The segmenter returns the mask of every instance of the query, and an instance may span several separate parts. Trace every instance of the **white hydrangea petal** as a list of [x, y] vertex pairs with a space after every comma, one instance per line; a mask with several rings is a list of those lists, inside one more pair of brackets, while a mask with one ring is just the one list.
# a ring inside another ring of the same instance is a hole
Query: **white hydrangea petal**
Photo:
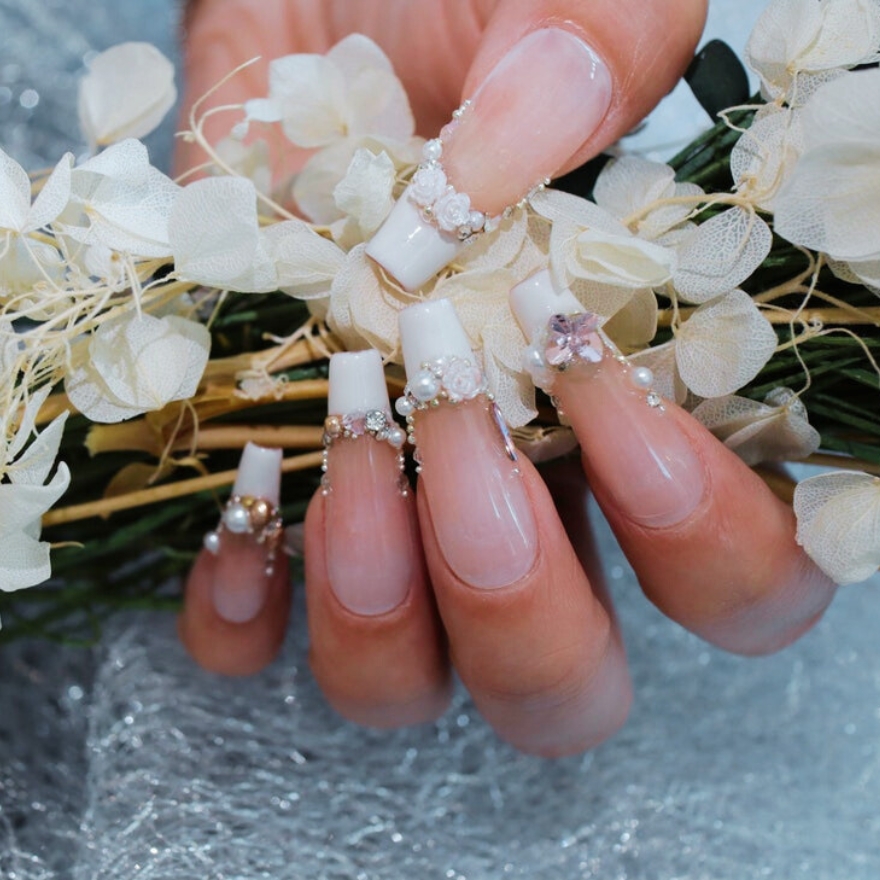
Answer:
[[609, 320], [603, 324], [602, 328], [606, 335], [624, 352], [639, 350], [649, 344], [656, 334], [658, 318], [658, 306], [656, 294], [649, 287], [635, 290], [627, 303], [620, 309], [612, 314]]
[[24, 229], [31, 207], [31, 189], [29, 177], [21, 165], [0, 148], [0, 229], [19, 231]]
[[537, 214], [549, 220], [554, 224], [565, 223], [570, 226], [584, 229], [589, 228], [615, 235], [625, 236], [629, 234], [628, 228], [607, 211], [586, 199], [552, 188], [546, 188], [532, 194], [528, 202]]
[[[6, 457], [10, 460], [16, 458], [36, 430], [35, 426], [38, 413], [51, 392], [51, 386], [47, 385], [31, 393], [25, 405], [14, 436], [5, 447]], [[11, 333], [11, 325], [7, 323], [3, 329]]]
[[[575, 297], [586, 311], [592, 312], [603, 317], [609, 318], [617, 314], [628, 305], [637, 291], [644, 288], [599, 282], [588, 279], [574, 278], [567, 285]], [[555, 276], [557, 286], [563, 287], [567, 286]]]
[[330, 298], [330, 306], [327, 317], [330, 328], [341, 336], [347, 347], [355, 350], [369, 346], [376, 348], [385, 357], [399, 353], [399, 335], [397, 320], [398, 312], [414, 301], [398, 291], [384, 285], [374, 265], [365, 254], [366, 245], [360, 244], [352, 250], [333, 281]]
[[[18, 300], [16, 310], [22, 314], [39, 298], [48, 278], [51, 284], [60, 282], [64, 274], [64, 258], [55, 246], [45, 242], [18, 235], [14, 235], [4, 243], [0, 240], [0, 295], [29, 295], [27, 300]], [[29, 318], [39, 319], [38, 315], [28, 311]]]
[[343, 212], [357, 221], [364, 236], [368, 236], [377, 230], [389, 213], [394, 203], [392, 192], [396, 177], [395, 166], [388, 154], [383, 151], [377, 155], [361, 147], [354, 153], [345, 175], [333, 190], [333, 196], [336, 206]]
[[[31, 530], [34, 523], [38, 523], [42, 516], [52, 507], [68, 488], [70, 480], [69, 470], [64, 463], [59, 463], [51, 480], [46, 485], [35, 485], [27, 483], [12, 484], [6, 483], [0, 484], [0, 538], [3, 542], [4, 551], [6, 547], [7, 536], [23, 530]], [[0, 557], [0, 565], [7, 561], [5, 551]]]
[[500, 309], [504, 310], [515, 325], [508, 303], [509, 292], [518, 280], [508, 271], [502, 268], [493, 270], [475, 270], [451, 275], [438, 282], [431, 295], [432, 299], [448, 298], [454, 305], [459, 320], [469, 337], [473, 348], [478, 349], [483, 347], [483, 329], [491, 321], [497, 318]]
[[294, 54], [274, 60], [269, 64], [269, 96], [279, 107], [284, 134], [291, 142], [299, 146], [308, 148], [321, 147], [334, 142], [346, 135], [346, 107], [344, 78], [338, 66], [325, 56], [313, 54]]
[[25, 231], [35, 231], [47, 226], [55, 220], [64, 209], [70, 199], [71, 189], [71, 174], [74, 158], [72, 153], [66, 153], [58, 163], [44, 183], [31, 208], [28, 217]]
[[150, 165], [147, 150], [139, 141], [129, 139], [113, 145], [71, 172], [71, 201], [58, 219], [64, 233], [85, 244], [101, 243], [113, 249], [144, 257], [165, 257], [171, 254], [168, 238], [168, 220], [173, 203], [181, 188]]
[[754, 213], [739, 207], [733, 207], [702, 223], [678, 250], [678, 264], [673, 277], [673, 283], [680, 297], [688, 302], [703, 303], [737, 287], [752, 275], [769, 253], [772, 243], [772, 234], [767, 224]]
[[68, 413], [63, 412], [41, 431], [24, 452], [7, 471], [10, 480], [15, 484], [42, 485], [55, 465]]
[[688, 395], [688, 391], [679, 374], [676, 357], [676, 344], [673, 340], [661, 345], [648, 348], [629, 356], [628, 359], [633, 366], [646, 366], [652, 371], [654, 378], [653, 389], [664, 398], [680, 405], [684, 403]]
[[502, 367], [513, 373], [523, 373], [523, 357], [527, 342], [509, 307], [509, 303], [505, 303], [489, 316], [482, 328], [481, 333], [484, 350], [489, 353], [486, 360], [494, 359]]
[[0, 590], [8, 592], [38, 585], [48, 580], [51, 575], [50, 552], [50, 543], [40, 541], [23, 531], [1, 534], [2, 549], [0, 556]]
[[854, 583], [867, 579], [880, 568], [880, 478], [863, 473], [833, 472], [811, 477], [800, 482], [795, 489], [794, 508], [797, 519], [797, 541], [824, 572], [838, 584]]
[[[497, 229], [478, 236], [476, 241], [468, 245], [456, 259], [456, 263], [465, 271], [476, 270], [490, 270], [501, 267], [509, 267], [520, 258], [527, 240], [528, 226], [528, 218], [525, 212], [514, 212], [511, 216], [502, 220]], [[528, 272], [519, 277], [527, 277]]]
[[65, 389], [72, 404], [94, 422], [115, 422], [146, 411], [159, 409], [174, 400], [186, 399], [194, 394], [208, 359], [210, 348], [210, 333], [202, 324], [177, 316], [158, 317], [133, 312], [104, 323], [88, 342], [88, 357], [81, 349], [66, 380]]
[[272, 172], [270, 162], [270, 153], [267, 141], [258, 139], [245, 143], [233, 137], [225, 137], [218, 142], [215, 149], [222, 160], [237, 175], [250, 179], [259, 193], [268, 196], [272, 193]]
[[282, 108], [277, 100], [270, 98], [254, 98], [246, 101], [244, 105], [246, 120], [267, 123], [271, 123], [280, 122], [282, 118]]
[[348, 134], [355, 136], [366, 134], [383, 136], [402, 141], [411, 137], [416, 127], [406, 92], [394, 72], [390, 61], [378, 45], [363, 34], [352, 34], [342, 40], [329, 50], [326, 57], [340, 70], [346, 87]]
[[825, 252], [843, 261], [869, 259], [880, 253], [880, 142], [875, 146], [847, 143], [823, 146], [805, 153], [801, 158], [788, 182], [778, 195], [776, 200], [775, 230], [790, 242]]
[[507, 425], [513, 429], [527, 424], [535, 418], [537, 414], [535, 403], [535, 386], [526, 374], [509, 369], [490, 354], [483, 361], [488, 385], [494, 394], [495, 400]]
[[880, 135], [880, 69], [846, 73], [833, 82], [826, 85], [812, 97], [802, 111], [804, 147], [810, 149], [847, 142], [866, 144], [876, 144]]
[[256, 204], [256, 190], [252, 181], [243, 178], [217, 177], [194, 182], [182, 190], [174, 205], [169, 222], [169, 236], [177, 274], [182, 279], [215, 287], [245, 292], [271, 292], [279, 287], [275, 266], [260, 237]]
[[300, 299], [308, 300], [328, 296], [333, 280], [344, 264], [346, 255], [335, 243], [315, 233], [310, 226], [296, 219], [271, 225], [260, 232], [277, 273], [277, 285], [283, 292]]
[[852, 261], [847, 264], [849, 270], [857, 281], [865, 285], [876, 293], [880, 294], [880, 259], [873, 259], [875, 260]]
[[701, 306], [677, 330], [675, 343], [676, 361], [680, 376], [689, 389], [701, 397], [718, 397], [733, 393], [753, 379], [772, 356], [777, 344], [776, 332], [749, 295], [740, 290], [734, 290], [726, 295]]
[[343, 213], [337, 205], [333, 195], [335, 187], [344, 177], [358, 144], [353, 139], [345, 139], [319, 151], [309, 159], [297, 175], [293, 186], [292, 195], [300, 212], [311, 222], [321, 225], [328, 225], [343, 217]]
[[738, 396], [728, 396], [703, 401], [691, 413], [729, 448], [733, 450], [746, 464], [753, 465], [763, 462], [794, 461], [806, 458], [819, 448], [820, 435], [808, 422], [806, 409], [798, 396], [789, 388], [779, 388], [767, 396], [764, 403]]
[[598, 205], [619, 219], [623, 219], [653, 202], [672, 195], [675, 187], [675, 172], [670, 166], [635, 156], [622, 156], [606, 164], [597, 178], [594, 188], [593, 197]]
[[78, 109], [80, 126], [90, 144], [103, 146], [117, 142], [127, 137], [141, 138], [155, 129], [176, 101], [177, 91], [174, 82], [174, 65], [153, 45], [142, 42], [127, 42], [115, 46], [95, 56], [89, 63], [89, 71], [79, 84]]
[[[636, 237], [630, 234], [622, 235], [610, 234], [602, 230], [592, 228], [583, 230], [566, 240], [565, 265], [571, 278], [582, 278], [601, 283], [636, 288], [660, 286], [671, 278], [676, 266], [676, 256], [674, 251]], [[556, 230], [556, 224], [551, 235], [551, 259], [555, 259], [554, 234]]]
[[731, 173], [741, 195], [746, 196], [757, 207], [770, 211], [774, 209], [776, 195], [780, 187], [788, 180], [804, 148], [804, 137], [801, 110], [768, 105], [757, 114], [752, 125], [739, 139], [733, 148], [730, 159]]

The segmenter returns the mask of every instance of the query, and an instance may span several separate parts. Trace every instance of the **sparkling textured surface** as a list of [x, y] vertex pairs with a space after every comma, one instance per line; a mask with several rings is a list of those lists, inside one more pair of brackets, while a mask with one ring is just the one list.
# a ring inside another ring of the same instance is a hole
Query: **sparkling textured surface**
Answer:
[[[115, 623], [94, 653], [45, 643], [0, 647], [0, 876], [5, 880], [177, 880], [181, 878], [296, 880], [495, 880], [502, 877], [619, 880], [877, 880], [880, 863], [880, 581], [844, 590], [818, 627], [792, 648], [772, 658], [748, 660], [716, 652], [662, 617], [641, 597], [630, 570], [605, 530], [599, 540], [630, 652], [637, 704], [622, 734], [586, 757], [549, 762], [518, 756], [487, 731], [463, 693], [439, 724], [392, 734], [365, 731], [343, 723], [324, 705], [305, 667], [305, 624], [300, 602], [284, 656], [260, 677], [230, 682], [195, 671], [177, 643], [171, 617], [146, 615]], [[76, 141], [73, 71], [86, 53], [122, 39], [152, 39], [169, 51], [173, 10], [164, 0], [111, 4], [48, 0], [0, 0], [0, 145], [33, 168], [53, 161]], [[741, 2], [713, 0], [710, 10], [745, 29], [752, 19]], [[660, 127], [662, 138], [679, 129], [675, 120]]]

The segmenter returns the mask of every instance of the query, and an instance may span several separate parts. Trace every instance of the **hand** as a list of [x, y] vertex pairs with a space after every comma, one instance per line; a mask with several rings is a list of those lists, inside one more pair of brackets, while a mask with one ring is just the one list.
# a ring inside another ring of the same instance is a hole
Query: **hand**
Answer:
[[[631, 693], [622, 642], [584, 528], [584, 482], [545, 473], [557, 499], [556, 507], [541, 476], [523, 457], [510, 461], [484, 400], [417, 413], [415, 430], [425, 466], [415, 498], [386, 491], [397, 469], [394, 453], [371, 438], [343, 441], [330, 452], [331, 495], [316, 495], [307, 518], [307, 586], [313, 671], [331, 702], [349, 719], [382, 727], [426, 721], [443, 711], [449, 694], [449, 655], [483, 714], [502, 736], [523, 750], [555, 756], [588, 748], [613, 733], [625, 720]], [[338, 5], [202, 0], [193, 13], [189, 56], [190, 96], [198, 95], [232, 67], [256, 54], [272, 57], [295, 51], [323, 51], [351, 30], [369, 34], [389, 53], [412, 98], [420, 132], [431, 137], [463, 98], [474, 93], [521, 35], [550, 24], [586, 39], [608, 66], [608, 103], [571, 85], [572, 103], [531, 101], [535, 65], [513, 66], [511, 92], [481, 116], [484, 131], [523, 143], [524, 164], [499, 172], [493, 150], [462, 143], [446, 158], [457, 188], [471, 193], [478, 208], [490, 213], [522, 196], [531, 181], [575, 167], [626, 132], [671, 88], [693, 49], [706, 11], [702, 2], [596, 2], [400, 3]], [[586, 477], [649, 597], [668, 615], [722, 648], [749, 654], [775, 650], [797, 637], [820, 616], [835, 590], [795, 544], [793, 515], [744, 464], [676, 406], [649, 407], [627, 368], [604, 356], [600, 369], [582, 368], [558, 375], [553, 389], [580, 440]], [[214, 580], [244, 586], [263, 558], [225, 552], [219, 557], [202, 554], [191, 577], [180, 634], [201, 664], [233, 675], [255, 671], [272, 658], [283, 636], [288, 598], [283, 565], [262, 582], [255, 613], [218, 612]], [[221, 99], [234, 101], [266, 91], [252, 78]], [[553, 64], [576, 64], [560, 52], [540, 65], [548, 83], [569, 81], [553, 75]], [[563, 120], [551, 115], [565, 104]]]

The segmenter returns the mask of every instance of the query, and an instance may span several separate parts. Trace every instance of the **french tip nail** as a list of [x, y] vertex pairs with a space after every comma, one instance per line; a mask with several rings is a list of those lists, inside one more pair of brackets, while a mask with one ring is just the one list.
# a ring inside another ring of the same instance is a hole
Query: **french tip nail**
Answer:
[[457, 237], [444, 232], [423, 220], [417, 207], [409, 197], [409, 186], [401, 196], [383, 224], [367, 245], [366, 254], [382, 267], [408, 291], [416, 291], [458, 255], [465, 245]]
[[265, 604], [268, 593], [268, 577], [261, 568], [250, 583], [243, 581], [231, 583], [219, 578], [213, 585], [212, 598], [214, 608], [219, 617], [230, 623], [237, 624], [248, 623], [258, 615]]
[[332, 414], [364, 413], [373, 410], [385, 412], [390, 410], [389, 400], [381, 356], [376, 350], [370, 349], [365, 351], [336, 353], [331, 356], [329, 371], [328, 412]]
[[421, 370], [423, 363], [445, 357], [454, 357], [468, 360], [474, 357], [470, 341], [449, 299], [440, 299], [414, 304], [401, 311], [398, 317], [405, 369], [409, 378]]
[[280, 499], [280, 488], [282, 453], [281, 449], [263, 447], [248, 441], [243, 451], [232, 493], [241, 496], [250, 496], [264, 499], [277, 507]]
[[583, 307], [568, 288], [557, 288], [554, 283], [551, 272], [544, 268], [512, 288], [509, 295], [511, 309], [521, 329], [530, 342], [535, 340], [544, 330], [550, 317], [556, 314], [573, 314], [583, 312]]

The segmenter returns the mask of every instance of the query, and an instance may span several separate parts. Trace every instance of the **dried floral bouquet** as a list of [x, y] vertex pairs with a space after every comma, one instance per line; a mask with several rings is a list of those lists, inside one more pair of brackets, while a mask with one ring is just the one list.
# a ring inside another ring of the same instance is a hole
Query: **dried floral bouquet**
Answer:
[[[217, 514], [217, 491], [231, 483], [238, 451], [247, 440], [284, 447], [286, 521], [298, 522], [318, 481], [328, 353], [341, 348], [377, 347], [388, 362], [389, 382], [398, 381], [397, 312], [416, 298], [451, 298], [477, 350], [502, 411], [525, 449], [545, 454], [567, 440], [536, 395], [523, 361], [525, 343], [506, 304], [510, 286], [543, 267], [603, 321], [606, 334], [637, 363], [651, 367], [660, 393], [682, 404], [752, 466], [804, 459], [837, 469], [800, 482], [793, 495], [800, 543], [839, 582], [861, 581], [880, 565], [880, 205], [880, 2], [873, 0], [773, 0], [751, 34], [746, 61], [761, 80], [761, 98], [722, 113], [720, 122], [666, 165], [623, 154], [604, 165], [588, 192], [539, 191], [415, 295], [401, 290], [364, 255], [365, 243], [384, 220], [419, 164], [422, 149], [405, 94], [382, 50], [363, 36], [348, 37], [323, 56], [291, 56], [271, 62], [269, 94], [237, 107], [193, 112], [186, 138], [204, 146], [206, 177], [175, 182], [151, 166], [140, 138], [154, 128], [175, 101], [172, 65], [150, 45], [125, 43], [96, 57], [81, 84], [79, 109], [93, 156], [77, 165], [69, 153], [49, 172], [31, 177], [0, 150], [0, 642], [30, 633], [65, 640], [91, 639], [113, 608], [177, 604], [162, 584], [189, 565]], [[314, 151], [287, 191], [270, 193], [269, 147], [260, 134]], [[217, 112], [230, 119], [230, 136], [213, 149], [201, 133], [206, 118]], [[348, 60], [355, 55], [382, 101], [364, 101]], [[282, 207], [294, 200], [300, 217]]]

